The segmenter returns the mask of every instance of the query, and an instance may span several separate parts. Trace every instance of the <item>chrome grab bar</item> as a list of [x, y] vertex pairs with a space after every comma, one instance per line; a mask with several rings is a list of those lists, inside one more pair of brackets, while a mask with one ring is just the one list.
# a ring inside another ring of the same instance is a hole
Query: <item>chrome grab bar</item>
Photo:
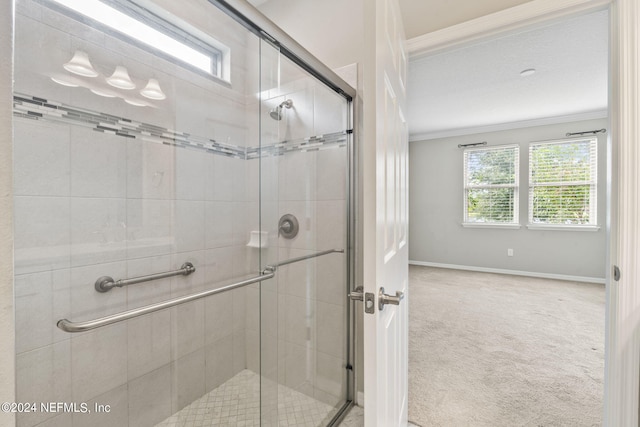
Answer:
[[179, 275], [183, 275], [187, 276], [196, 271], [196, 269], [193, 264], [189, 262], [185, 262], [178, 270], [141, 276], [135, 278], [116, 280], [109, 276], [103, 276], [97, 279], [94, 286], [96, 291], [99, 292], [104, 293], [109, 291], [115, 287], [122, 287], [144, 282], [154, 280], [171, 277]]
[[[308, 255], [290, 259], [266, 266], [261, 275], [235, 283], [219, 288], [181, 297], [176, 298], [134, 309], [88, 321], [80, 322], [73, 322], [66, 319], [62, 319], [57, 322], [57, 327], [62, 330], [71, 333], [87, 331], [161, 310], [227, 291], [272, 278], [275, 276], [277, 267], [332, 253], [344, 253], [344, 249], [332, 249]], [[195, 271], [195, 267], [189, 263], [185, 263], [180, 270], [165, 273], [161, 273], [130, 279], [125, 279], [128, 283], [121, 285], [124, 286], [134, 283], [182, 274], [187, 275]], [[194, 269], [188, 272], [187, 269]]]
[[266, 272], [276, 271], [277, 267], [317, 257], [325, 255], [332, 253], [344, 253], [344, 249], [333, 249], [329, 250], [323, 251], [308, 255], [293, 258], [283, 261], [278, 262], [274, 264], [267, 265], [263, 271], [263, 273]]
[[71, 333], [87, 331], [154, 312], [189, 302], [219, 293], [224, 292], [275, 277], [275, 272], [264, 274], [232, 284], [223, 287], [173, 299], [142, 307], [126, 311], [116, 314], [88, 321], [80, 322], [73, 322], [66, 319], [58, 320], [57, 327], [62, 330]]

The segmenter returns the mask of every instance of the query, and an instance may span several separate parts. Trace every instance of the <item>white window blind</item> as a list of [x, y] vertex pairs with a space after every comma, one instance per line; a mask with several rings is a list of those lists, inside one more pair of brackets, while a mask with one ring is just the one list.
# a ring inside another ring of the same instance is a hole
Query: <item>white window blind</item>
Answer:
[[518, 188], [519, 166], [519, 149], [517, 145], [509, 145], [486, 148], [469, 148], [464, 151], [464, 222], [471, 224], [518, 224]]
[[570, 225], [597, 225], [597, 138], [586, 139], [557, 141], [540, 143], [531, 143], [529, 147], [529, 220], [530, 224]]

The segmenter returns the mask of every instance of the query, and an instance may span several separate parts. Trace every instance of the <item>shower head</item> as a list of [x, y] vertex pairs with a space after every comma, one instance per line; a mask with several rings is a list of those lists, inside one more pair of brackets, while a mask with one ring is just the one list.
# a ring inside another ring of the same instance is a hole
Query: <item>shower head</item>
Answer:
[[287, 99], [270, 111], [270, 117], [276, 120], [280, 121], [282, 118], [282, 108], [284, 107], [288, 109], [292, 108], [293, 104], [293, 102], [291, 99]]

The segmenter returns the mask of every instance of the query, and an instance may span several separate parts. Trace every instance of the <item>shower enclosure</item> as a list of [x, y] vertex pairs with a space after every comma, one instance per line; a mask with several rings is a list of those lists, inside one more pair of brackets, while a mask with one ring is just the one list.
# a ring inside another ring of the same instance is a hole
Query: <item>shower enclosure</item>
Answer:
[[351, 320], [347, 295], [352, 273], [352, 89], [336, 75], [324, 68], [245, 2], [193, 0], [16, 0], [14, 113], [15, 281], [17, 401], [35, 405], [17, 414], [18, 426], [109, 426], [271, 425], [330, 426], [349, 408], [353, 391]]

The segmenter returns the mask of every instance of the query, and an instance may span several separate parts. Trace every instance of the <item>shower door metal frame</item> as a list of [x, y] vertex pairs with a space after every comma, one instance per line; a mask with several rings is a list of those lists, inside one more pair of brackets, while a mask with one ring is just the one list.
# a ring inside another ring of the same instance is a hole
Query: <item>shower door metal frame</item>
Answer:
[[356, 223], [357, 173], [356, 175], [357, 155], [356, 143], [358, 139], [355, 127], [357, 115], [355, 104], [357, 91], [290, 36], [262, 14], [254, 7], [244, 0], [207, 0], [212, 4], [227, 14], [261, 39], [268, 42], [278, 49], [280, 53], [347, 100], [347, 184], [346, 235], [347, 246], [344, 251], [347, 258], [346, 278], [347, 282], [342, 298], [346, 298], [346, 348], [347, 392], [346, 401], [329, 423], [328, 427], [338, 425], [354, 404], [357, 391], [355, 364], [357, 347], [355, 341], [356, 318], [351, 302], [346, 295], [353, 289], [356, 277], [355, 273]]

